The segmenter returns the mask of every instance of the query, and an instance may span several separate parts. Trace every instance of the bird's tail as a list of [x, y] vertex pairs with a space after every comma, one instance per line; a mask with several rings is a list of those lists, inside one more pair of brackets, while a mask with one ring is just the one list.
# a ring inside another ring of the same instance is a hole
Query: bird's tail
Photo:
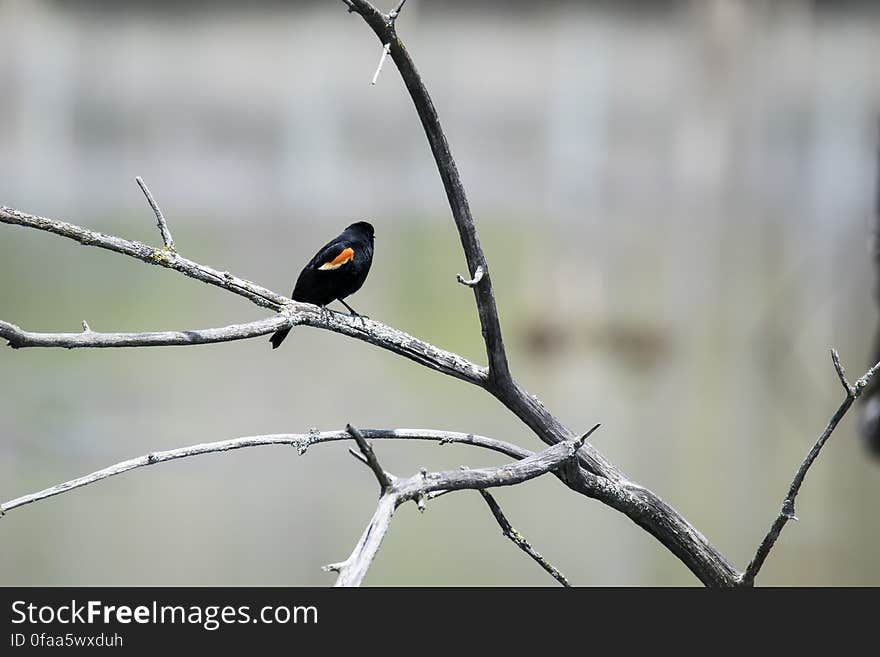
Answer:
[[270, 337], [270, 341], [273, 349], [278, 348], [285, 339], [290, 332], [291, 328], [285, 328], [276, 332]]

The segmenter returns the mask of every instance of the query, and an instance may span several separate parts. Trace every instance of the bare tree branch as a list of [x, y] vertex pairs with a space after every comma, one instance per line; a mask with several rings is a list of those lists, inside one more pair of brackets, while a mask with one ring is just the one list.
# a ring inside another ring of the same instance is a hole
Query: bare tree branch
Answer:
[[[322, 432], [314, 431], [307, 434], [276, 434], [251, 436], [194, 445], [163, 451], [157, 451], [117, 463], [80, 477], [8, 501], [0, 505], [0, 515], [10, 510], [82, 487], [139, 468], [189, 457], [253, 447], [276, 445], [294, 446], [303, 455], [311, 445], [329, 442], [351, 440], [351, 435], [347, 430]], [[530, 457], [534, 453], [506, 442], [474, 434], [434, 430], [406, 429], [365, 429], [360, 432], [364, 438], [372, 440], [413, 440], [437, 442], [441, 444], [462, 444], [480, 447], [518, 459]]]
[[[0, 205], [0, 222], [46, 231], [91, 246], [95, 246], [174, 270], [186, 276], [218, 287], [248, 299], [259, 306], [283, 312], [285, 319], [277, 321], [293, 326], [304, 325], [328, 330], [369, 343], [402, 356], [432, 369], [484, 388], [487, 378], [487, 370], [458, 355], [439, 348], [404, 332], [370, 319], [338, 313], [328, 313], [313, 305], [297, 302], [252, 282], [182, 257], [177, 253], [89, 230], [66, 222], [31, 215]], [[26, 332], [13, 324], [4, 321], [0, 327], [0, 337], [6, 338], [14, 347], [63, 347], [67, 348], [147, 346], [181, 344], [179, 336], [150, 334], [104, 334], [92, 332], [75, 338], [72, 334], [42, 334]], [[156, 340], [155, 344], [139, 344], [145, 340]], [[262, 335], [256, 332], [237, 339]], [[225, 341], [220, 339], [207, 339], [202, 342]]]
[[431, 492], [442, 491], [446, 492], [514, 485], [555, 470], [566, 461], [575, 457], [580, 441], [565, 441], [514, 463], [496, 467], [435, 472], [421, 472], [406, 479], [397, 479], [380, 498], [375, 512], [350, 555], [345, 561], [328, 565], [323, 569], [339, 573], [335, 586], [340, 587], [360, 586], [389, 528], [395, 510], [403, 503], [422, 499]]
[[399, 429], [372, 429], [350, 432], [350, 425], [345, 431], [313, 432], [306, 434], [280, 434], [252, 436], [195, 445], [164, 451], [158, 451], [117, 463], [97, 471], [0, 504], [0, 516], [19, 507], [71, 491], [132, 470], [188, 457], [260, 446], [281, 445], [297, 447], [302, 455], [310, 445], [349, 439], [354, 435], [356, 441], [402, 439], [435, 441], [441, 444], [455, 443], [478, 446], [519, 459], [516, 463], [495, 467], [461, 471], [431, 473], [423, 471], [406, 480], [393, 480], [379, 468], [388, 483], [382, 494], [376, 514], [347, 562], [325, 568], [342, 572], [336, 585], [355, 585], [360, 583], [388, 528], [394, 510], [406, 501], [423, 499], [429, 493], [514, 485], [554, 470], [563, 462], [573, 457], [581, 443], [569, 441], [535, 454], [511, 444], [477, 435], [433, 430]]
[[848, 382], [836, 351], [832, 348], [831, 352], [833, 365], [846, 392], [845, 398], [829, 421], [826, 427], [798, 469], [783, 502], [780, 512], [757, 550], [756, 554], [741, 577], [740, 585], [745, 586], [752, 586], [756, 577], [786, 524], [790, 520], [797, 520], [795, 513], [795, 501], [808, 471], [818, 456], [821, 450], [841, 420], [880, 368], [880, 362], [873, 367], [852, 386]]
[[359, 430], [350, 424], [348, 424], [345, 429], [355, 440], [368, 466], [373, 472], [380, 486], [380, 495], [384, 495], [392, 484], [391, 479], [379, 463], [377, 458], [372, 448]]
[[248, 299], [257, 305], [277, 311], [292, 305], [289, 298], [262, 287], [252, 282], [192, 261], [166, 249], [158, 249], [136, 241], [132, 241], [90, 230], [65, 222], [28, 214], [5, 206], [0, 206], [0, 223], [15, 225], [46, 231], [78, 242], [83, 245], [98, 247], [135, 258], [148, 264], [157, 265], [177, 271], [189, 277], [223, 289]]
[[355, 11], [360, 14], [374, 31], [383, 45], [390, 44], [390, 52], [411, 96], [433, 153], [444, 185], [466, 258], [469, 271], [476, 271], [477, 267], [483, 266], [485, 273], [484, 284], [474, 288], [476, 301], [489, 362], [489, 377], [494, 380], [510, 380], [510, 374], [495, 300], [486, 259], [481, 246], [469, 205], [460, 176], [431, 98], [414, 64], [395, 30], [395, 19], [404, 3], [387, 16], [378, 11], [372, 4], [363, 0], [350, 0]]
[[162, 212], [142, 178], [138, 176], [135, 180], [144, 194], [149, 204], [153, 210], [157, 220], [157, 224], [165, 247], [170, 250], [175, 251], [174, 242], [166, 221]]
[[328, 564], [322, 568], [326, 571], [339, 573], [334, 586], [339, 587], [358, 587], [363, 580], [390, 526], [391, 520], [396, 509], [400, 503], [397, 496], [393, 494], [386, 494], [380, 497], [376, 510], [367, 526], [364, 530], [349, 557], [343, 562]]
[[[504, 347], [494, 294], [487, 264], [476, 230], [462, 182], [433, 102], [390, 17], [382, 14], [367, 0], [352, 0], [351, 4], [373, 30], [383, 44], [391, 42], [391, 55], [409, 92], [423, 127], [444, 185], [470, 271], [476, 272], [479, 267], [483, 269], [482, 284], [473, 287], [489, 362], [488, 380], [485, 387], [535, 432], [548, 445], [573, 438], [573, 433], [514, 381], [510, 373]], [[593, 473], [620, 483], [628, 483], [628, 479], [613, 466], [591, 445], [587, 445], [580, 455], [581, 464]], [[681, 517], [676, 524], [687, 525]]]
[[291, 318], [280, 314], [272, 317], [243, 324], [197, 330], [131, 333], [101, 333], [93, 331], [84, 322], [83, 333], [38, 333], [26, 331], [13, 324], [0, 320], [0, 338], [4, 338], [13, 349], [36, 347], [61, 348], [111, 348], [132, 347], [183, 346], [224, 342], [247, 339], [269, 334], [291, 323]]
[[840, 361], [839, 354], [835, 349], [831, 349], [832, 362], [839, 379], [847, 396], [853, 396], [855, 392], [853, 388], [846, 378], [845, 370]]
[[[572, 439], [573, 434], [534, 397], [521, 388], [512, 378], [507, 361], [489, 269], [476, 230], [462, 182], [432, 100], [390, 17], [383, 14], [366, 0], [350, 0], [350, 9], [361, 15], [383, 44], [391, 43], [391, 55], [409, 92], [423, 127], [444, 185], [468, 265], [468, 271], [476, 272], [478, 267], [484, 268], [483, 280], [473, 288], [489, 363], [488, 379], [484, 387], [549, 445]], [[706, 585], [733, 586], [738, 582], [739, 573], [714, 546], [680, 514], [651, 491], [632, 482], [591, 445], [587, 443], [579, 452], [580, 470], [574, 480], [563, 480], [571, 487], [624, 513], [654, 536], [686, 565]]]
[[510, 539], [513, 543], [527, 554], [564, 587], [570, 587], [571, 585], [565, 576], [532, 547], [526, 539], [514, 529], [502, 511], [494, 497], [488, 491], [480, 489], [480, 493], [488, 505], [501, 529], [504, 536]]

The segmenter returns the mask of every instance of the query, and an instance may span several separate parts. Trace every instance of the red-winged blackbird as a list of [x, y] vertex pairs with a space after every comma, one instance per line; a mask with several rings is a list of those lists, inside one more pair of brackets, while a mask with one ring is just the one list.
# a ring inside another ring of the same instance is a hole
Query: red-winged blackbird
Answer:
[[[343, 300], [359, 290], [367, 276], [372, 262], [374, 246], [374, 228], [369, 222], [361, 221], [350, 225], [337, 237], [323, 247], [318, 252], [303, 269], [298, 278], [291, 296], [293, 300], [317, 305], [323, 307], [337, 299], [355, 316], [360, 315]], [[291, 329], [285, 328], [274, 333], [270, 339], [273, 349], [281, 344]]]

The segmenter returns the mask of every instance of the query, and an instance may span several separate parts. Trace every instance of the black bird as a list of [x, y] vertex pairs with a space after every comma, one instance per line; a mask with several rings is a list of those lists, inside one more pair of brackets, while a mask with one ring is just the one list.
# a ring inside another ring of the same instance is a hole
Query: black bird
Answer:
[[[323, 308], [335, 300], [339, 300], [354, 316], [361, 316], [343, 300], [359, 290], [367, 276], [372, 262], [374, 247], [374, 227], [366, 221], [359, 221], [350, 225], [337, 237], [322, 247], [300, 273], [291, 296], [293, 300], [317, 305]], [[273, 349], [281, 344], [291, 329], [285, 328], [274, 333], [270, 339]]]

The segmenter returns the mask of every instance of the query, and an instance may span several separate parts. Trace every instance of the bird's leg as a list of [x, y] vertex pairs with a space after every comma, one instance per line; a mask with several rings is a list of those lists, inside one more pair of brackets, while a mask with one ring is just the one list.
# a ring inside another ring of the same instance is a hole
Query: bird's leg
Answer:
[[339, 299], [340, 303], [342, 303], [349, 311], [352, 316], [361, 318], [362, 321], [369, 318], [368, 316], [360, 314], [347, 304], [343, 299]]

